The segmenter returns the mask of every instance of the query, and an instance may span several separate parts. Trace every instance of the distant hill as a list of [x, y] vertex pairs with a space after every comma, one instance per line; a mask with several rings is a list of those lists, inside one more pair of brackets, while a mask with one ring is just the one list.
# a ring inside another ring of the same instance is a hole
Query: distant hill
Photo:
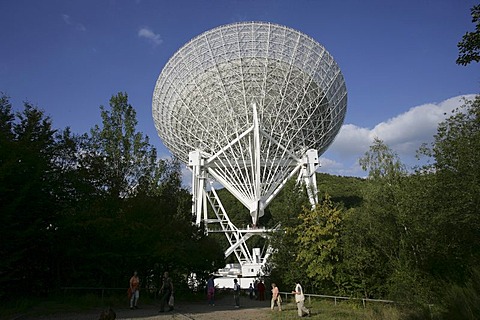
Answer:
[[[365, 179], [354, 177], [339, 176], [322, 173], [317, 173], [317, 181], [319, 202], [323, 199], [326, 193], [330, 195], [332, 201], [336, 203], [343, 204], [347, 209], [357, 207], [361, 205], [363, 200], [362, 193], [362, 189], [365, 182]], [[248, 224], [250, 220], [250, 217], [246, 208], [232, 195], [224, 188], [217, 191], [224, 207], [232, 220], [236, 223], [244, 224]], [[285, 196], [284, 189], [277, 198], [281, 198]], [[272, 203], [283, 200], [275, 198]]]
[[323, 198], [326, 193], [329, 194], [332, 200], [337, 203], [342, 203], [347, 208], [351, 208], [360, 206], [363, 200], [362, 193], [362, 189], [366, 179], [355, 177], [349, 177], [332, 175], [324, 173], [317, 173], [317, 181], [319, 200]]

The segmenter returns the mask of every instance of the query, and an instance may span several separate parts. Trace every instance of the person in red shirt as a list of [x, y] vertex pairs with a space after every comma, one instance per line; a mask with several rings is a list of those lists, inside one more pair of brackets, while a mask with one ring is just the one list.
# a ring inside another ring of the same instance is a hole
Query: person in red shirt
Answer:
[[129, 282], [130, 288], [129, 286], [130, 304], [130, 309], [137, 309], [138, 307], [137, 305], [139, 297], [139, 294], [140, 280], [138, 276], [137, 271], [135, 271]]
[[258, 300], [263, 301], [265, 300], [265, 289], [266, 289], [264, 284], [261, 279], [257, 285], [258, 295]]
[[207, 297], [209, 305], [214, 306], [215, 306], [215, 289], [214, 276], [215, 275], [211, 274], [207, 282]]

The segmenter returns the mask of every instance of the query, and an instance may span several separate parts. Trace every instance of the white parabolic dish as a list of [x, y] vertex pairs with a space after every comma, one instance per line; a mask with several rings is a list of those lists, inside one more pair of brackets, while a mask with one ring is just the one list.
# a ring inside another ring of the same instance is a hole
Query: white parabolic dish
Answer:
[[[312, 38], [291, 28], [266, 22], [241, 22], [221, 26], [202, 33], [188, 42], [173, 55], [163, 69], [156, 83], [153, 97], [152, 112], [157, 131], [163, 142], [176, 157], [188, 164], [190, 151], [199, 151], [205, 159], [210, 159], [209, 169], [220, 182], [230, 190], [234, 190], [244, 198], [244, 204], [249, 200], [260, 201], [271, 194], [278, 184], [291, 174], [292, 169], [309, 149], [316, 149], [321, 155], [333, 141], [344, 120], [347, 103], [347, 92], [344, 79], [339, 67], [325, 48]], [[258, 139], [252, 132], [256, 121]], [[255, 145], [259, 150], [259, 155], [255, 156]]]

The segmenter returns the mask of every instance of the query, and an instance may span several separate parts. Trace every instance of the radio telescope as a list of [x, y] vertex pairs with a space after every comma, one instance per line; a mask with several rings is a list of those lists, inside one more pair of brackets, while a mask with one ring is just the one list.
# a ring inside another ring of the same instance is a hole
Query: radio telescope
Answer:
[[[225, 255], [235, 254], [240, 264], [262, 264], [269, 253], [248, 250], [246, 241], [255, 234], [265, 235], [269, 231], [258, 227], [258, 220], [263, 214], [265, 208], [291, 177], [298, 174], [298, 179], [306, 184], [311, 204], [315, 205], [317, 201], [315, 171], [318, 166], [318, 158], [333, 141], [343, 122], [346, 113], [347, 93], [343, 76], [337, 64], [325, 48], [312, 38], [289, 27], [265, 22], [240, 22], [217, 27], [195, 37], [178, 50], [168, 61], [157, 80], [153, 96], [152, 111], [157, 132], [168, 149], [192, 170], [192, 210], [196, 223], [218, 224], [230, 243]], [[249, 211], [252, 219], [252, 228], [239, 229], [230, 220], [215, 190], [213, 182], [219, 183], [235, 196]], [[209, 217], [208, 204], [213, 211], [216, 217]]]

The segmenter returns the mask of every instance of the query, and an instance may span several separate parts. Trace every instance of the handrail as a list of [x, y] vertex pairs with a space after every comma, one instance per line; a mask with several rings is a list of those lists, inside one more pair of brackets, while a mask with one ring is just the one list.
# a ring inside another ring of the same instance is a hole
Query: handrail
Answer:
[[[365, 308], [366, 306], [366, 302], [373, 302], [392, 303], [396, 303], [394, 302], [396, 301], [379, 299], [361, 298], [346, 297], [338, 296], [325, 295], [317, 294], [304, 294], [304, 296], [308, 297], [310, 303], [311, 301], [311, 297], [325, 298], [334, 299], [335, 305], [337, 304], [337, 300], [362, 300], [362, 303]], [[293, 293], [289, 292], [279, 292], [279, 294], [284, 295], [285, 295], [285, 298], [288, 298], [288, 295], [294, 295]]]
[[[380, 299], [360, 298], [349, 297], [337, 296], [317, 294], [309, 294], [305, 293], [304, 295], [308, 298], [310, 304], [312, 297], [333, 299], [336, 306], [338, 300], [353, 300], [362, 301], [363, 306], [366, 307], [366, 302], [372, 302], [391, 303], [395, 303], [395, 301], [389, 300]], [[61, 289], [65, 291], [70, 290], [102, 290], [102, 301], [103, 299], [105, 290], [125, 290], [128, 288], [120, 288], [98, 287], [61, 287]], [[280, 295], [284, 295], [286, 300], [289, 295], [295, 295], [290, 292], [279, 292]]]

